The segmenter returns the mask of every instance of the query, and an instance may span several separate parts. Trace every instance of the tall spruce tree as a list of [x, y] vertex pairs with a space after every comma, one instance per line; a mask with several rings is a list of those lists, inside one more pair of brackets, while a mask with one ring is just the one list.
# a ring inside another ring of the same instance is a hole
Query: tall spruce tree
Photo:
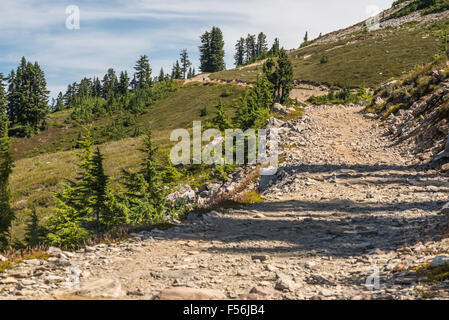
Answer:
[[172, 79], [182, 79], [182, 67], [181, 69], [178, 59], [174, 65], [173, 64], [172, 75]]
[[201, 36], [200, 57], [200, 70], [203, 72], [216, 72], [221, 71], [225, 69], [224, 54], [224, 43], [222, 31], [217, 27], [213, 27], [210, 32], [206, 32]]
[[101, 222], [100, 220], [107, 209], [106, 203], [107, 191], [108, 176], [105, 174], [103, 166], [103, 156], [98, 147], [94, 153], [92, 159], [91, 176], [92, 174], [92, 183], [91, 187], [93, 208], [94, 213], [95, 217], [95, 226], [97, 234], [100, 230], [101, 226]]
[[267, 37], [266, 36], [263, 32], [261, 32], [258, 34], [257, 41], [257, 50], [256, 55], [260, 58], [264, 58], [266, 55], [268, 51]]
[[243, 37], [239, 39], [235, 46], [235, 50], [236, 52], [234, 56], [235, 64], [236, 66], [240, 66], [244, 64], [245, 56], [245, 40]]
[[38, 245], [42, 242], [44, 234], [44, 230], [43, 229], [39, 224], [39, 219], [37, 213], [36, 208], [33, 208], [25, 228], [25, 241], [26, 245], [30, 247], [34, 247]]
[[10, 206], [10, 199], [9, 178], [12, 172], [12, 169], [14, 165], [12, 157], [11, 144], [10, 140], [8, 136], [7, 107], [6, 94], [4, 86], [4, 79], [2, 74], [0, 74], [0, 248], [4, 247], [8, 244], [9, 236], [9, 232], [12, 222], [15, 218], [14, 213]]
[[150, 88], [152, 85], [152, 77], [151, 79], [152, 70], [150, 66], [149, 60], [147, 56], [143, 54], [137, 62], [135, 68], [135, 75], [136, 87], [137, 89], [141, 89]]
[[185, 79], [187, 75], [189, 68], [192, 64], [189, 59], [187, 49], [183, 49], [181, 52], [180, 57], [181, 67], [181, 71], [183, 79]]
[[245, 62], [247, 63], [251, 62], [256, 55], [256, 42], [255, 35], [251, 35], [249, 33], [245, 41]]
[[127, 71], [123, 71], [120, 73], [120, 77], [119, 82], [117, 87], [117, 91], [120, 95], [124, 95], [128, 94], [130, 85], [130, 79], [128, 75]]
[[48, 92], [44, 73], [37, 62], [33, 64], [29, 62], [23, 57], [16, 71], [11, 73], [8, 79], [9, 83], [8, 102], [8, 115], [10, 120], [14, 123], [18, 123], [24, 126], [27, 135], [31, 135], [37, 132], [40, 122], [44, 120], [49, 111], [48, 98], [49, 90]]
[[165, 74], [163, 69], [162, 66], [159, 74], [158, 81], [159, 82], [163, 82], [165, 79]]
[[108, 99], [113, 96], [117, 89], [118, 83], [118, 78], [117, 78], [115, 70], [113, 68], [109, 68], [107, 72], [103, 79], [103, 98]]
[[293, 71], [292, 65], [285, 50], [281, 49], [279, 53], [277, 63], [274, 60], [270, 59], [265, 63], [263, 69], [265, 74], [267, 78], [274, 86], [274, 98], [275, 102], [284, 103], [288, 102], [291, 89], [292, 89]]

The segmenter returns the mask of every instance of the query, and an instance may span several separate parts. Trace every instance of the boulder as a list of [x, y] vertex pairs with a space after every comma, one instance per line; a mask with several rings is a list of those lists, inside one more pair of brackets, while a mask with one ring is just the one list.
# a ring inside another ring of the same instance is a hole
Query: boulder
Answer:
[[7, 258], [1, 255], [0, 256], [0, 262], [4, 262], [8, 260]]
[[158, 298], [160, 300], [225, 300], [226, 296], [218, 290], [210, 289], [197, 289], [185, 287], [176, 287], [170, 288], [164, 290], [159, 293]]
[[287, 113], [287, 108], [279, 103], [274, 103], [272, 107], [271, 108], [272, 111], [279, 113], [283, 113], [283, 114]]
[[431, 267], [434, 268], [445, 265], [449, 265], [449, 255], [441, 255], [434, 258], [431, 264]]
[[50, 256], [54, 257], [58, 257], [63, 253], [61, 249], [54, 247], [50, 247], [47, 252]]

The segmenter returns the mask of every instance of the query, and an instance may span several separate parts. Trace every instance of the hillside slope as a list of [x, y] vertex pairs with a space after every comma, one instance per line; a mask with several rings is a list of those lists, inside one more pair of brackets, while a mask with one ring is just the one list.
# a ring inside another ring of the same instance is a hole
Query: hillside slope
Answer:
[[[445, 46], [445, 34], [449, 21], [449, 11], [422, 16], [419, 11], [404, 17], [385, 20], [381, 20], [378, 30], [369, 31], [364, 22], [358, 24], [349, 28], [331, 33], [314, 40], [308, 45], [302, 48], [289, 51], [289, 56], [292, 61], [294, 69], [294, 78], [299, 81], [305, 81], [340, 86], [360, 87], [364, 84], [369, 87], [375, 87], [393, 78], [399, 77], [420, 65], [430, 62], [435, 55], [441, 53]], [[224, 71], [209, 75], [213, 79], [231, 80], [236, 79], [243, 81], [253, 82], [263, 69], [260, 65], [251, 67]], [[401, 7], [382, 12], [379, 17], [387, 17]], [[328, 62], [322, 64], [322, 57], [328, 57]]]

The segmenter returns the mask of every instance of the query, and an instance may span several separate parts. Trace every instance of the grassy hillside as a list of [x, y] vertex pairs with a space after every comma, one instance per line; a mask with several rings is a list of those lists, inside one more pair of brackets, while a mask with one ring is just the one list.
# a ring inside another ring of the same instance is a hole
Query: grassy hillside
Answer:
[[[374, 87], [388, 81], [389, 79], [399, 77], [420, 65], [431, 61], [434, 55], [442, 52], [444, 39], [442, 32], [447, 30], [449, 20], [431, 24], [408, 23], [399, 28], [387, 28], [370, 32], [365, 29], [355, 32], [337, 41], [313, 44], [289, 53], [294, 69], [294, 79], [319, 83], [325, 83], [342, 87], [346, 86], [357, 87], [363, 84], [370, 87]], [[256, 66], [248, 68], [225, 71], [213, 74], [210, 78], [227, 80], [238, 79], [245, 81], [252, 82], [262, 70], [262, 66]], [[323, 60], [323, 56], [328, 58]]]
[[[23, 150], [21, 159], [17, 160], [11, 179], [11, 185], [13, 206], [16, 210], [17, 218], [14, 222], [13, 231], [13, 236], [21, 239], [24, 224], [29, 214], [29, 209], [35, 206], [40, 217], [48, 216], [54, 211], [53, 193], [59, 189], [66, 179], [73, 179], [76, 175], [76, 150], [57, 152], [58, 149], [66, 148], [70, 149], [79, 133], [84, 133], [86, 129], [82, 127], [65, 127], [63, 122], [70, 112], [65, 111], [56, 113], [51, 116], [54, 125], [51, 129], [29, 139], [25, 138], [15, 140], [14, 149], [26, 150], [31, 154], [35, 152], [43, 152], [44, 154], [32, 157], [23, 157], [27, 153]], [[234, 112], [232, 101], [238, 97], [245, 89], [241, 86], [192, 83], [180, 88], [168, 98], [157, 102], [151, 106], [149, 112], [137, 118], [130, 131], [135, 127], [152, 127], [154, 134], [154, 138], [163, 154], [169, 151], [170, 143], [169, 139], [172, 129], [182, 128], [191, 129], [193, 120], [200, 120], [205, 121], [215, 116], [215, 107], [219, 99], [223, 99], [226, 110], [231, 117]], [[141, 142], [139, 137], [131, 137], [116, 141], [109, 142], [101, 145], [100, 149], [105, 157], [105, 169], [107, 174], [111, 176], [113, 184], [117, 184], [117, 179], [122, 168], [130, 168], [137, 167], [141, 156], [137, 150]], [[91, 125], [93, 130], [100, 130], [112, 119], [102, 118]], [[201, 111], [205, 106], [210, 110], [210, 114], [204, 117], [200, 117]]]

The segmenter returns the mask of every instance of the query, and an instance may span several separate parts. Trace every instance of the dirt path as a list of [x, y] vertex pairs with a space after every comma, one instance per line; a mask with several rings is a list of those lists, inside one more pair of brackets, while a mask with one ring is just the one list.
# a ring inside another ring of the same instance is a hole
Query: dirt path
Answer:
[[[125, 299], [179, 298], [278, 299], [418, 299], [426, 290], [413, 273], [405, 271], [408, 267], [428, 262], [437, 252], [417, 251], [423, 245], [416, 240], [427, 240], [426, 228], [448, 199], [449, 183], [433, 171], [423, 171], [414, 165], [415, 159], [405, 150], [392, 146], [374, 120], [365, 117], [357, 107], [331, 107], [306, 110], [317, 129], [303, 147], [292, 149], [270, 188], [264, 192], [265, 202], [252, 205], [244, 210], [209, 214], [197, 223], [183, 225], [163, 232], [153, 231], [150, 239], [132, 241], [121, 245], [99, 246], [75, 253], [71, 257], [61, 254], [59, 258], [82, 271], [81, 286], [82, 290], [76, 293], [64, 289], [64, 283], [51, 283], [21, 290], [23, 298], [49, 296], [53, 298], [110, 297]], [[365, 286], [367, 279], [378, 272], [379, 287], [372, 290]], [[12, 298], [18, 293], [13, 289], [3, 289], [3, 297]], [[447, 298], [447, 287], [435, 291], [438, 298]], [[438, 242], [438, 249], [443, 252], [449, 247], [449, 242]], [[42, 266], [43, 278], [53, 271]]]

